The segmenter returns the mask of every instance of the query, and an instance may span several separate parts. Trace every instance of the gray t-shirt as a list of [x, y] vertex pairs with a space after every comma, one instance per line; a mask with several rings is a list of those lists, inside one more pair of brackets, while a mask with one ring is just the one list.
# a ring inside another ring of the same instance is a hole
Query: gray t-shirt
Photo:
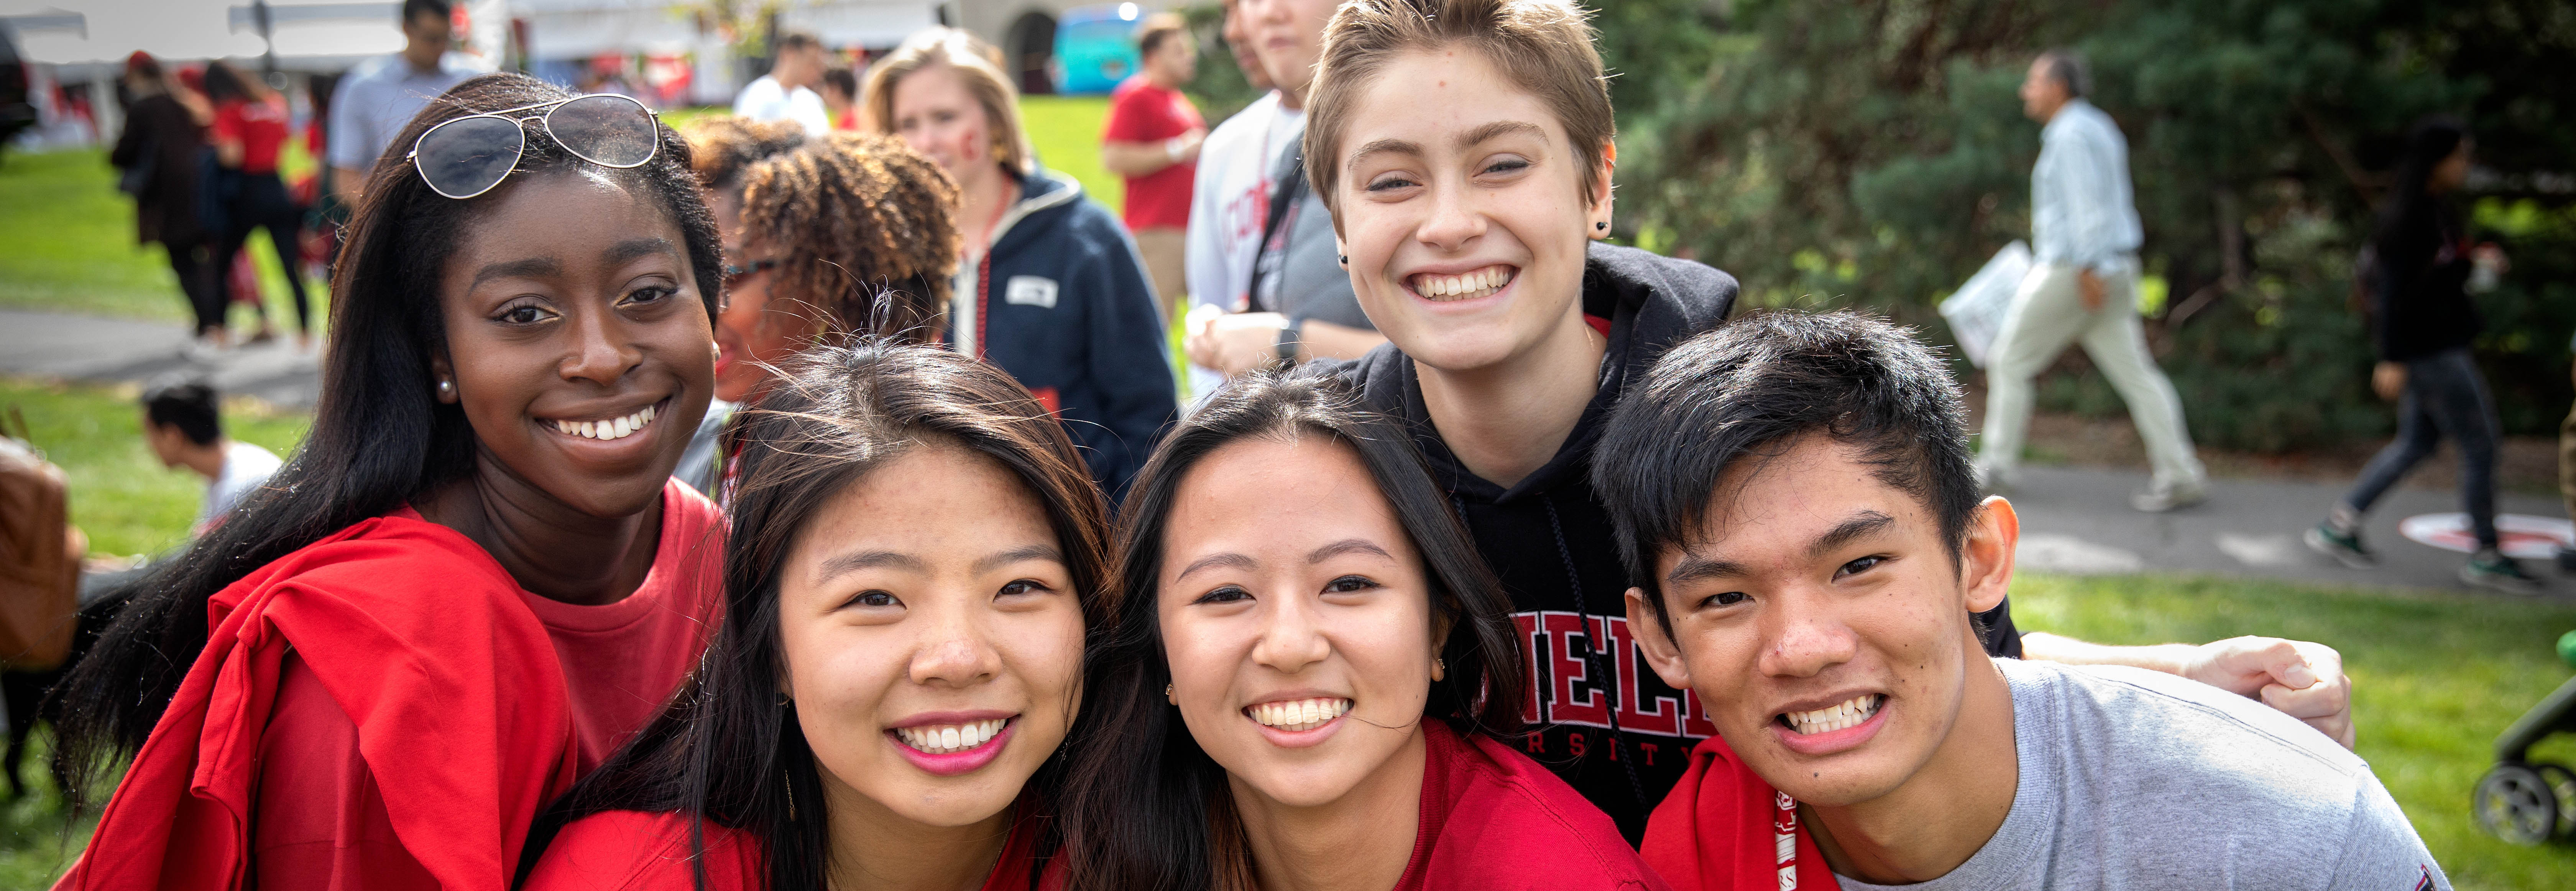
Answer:
[[366, 63], [341, 80], [331, 101], [328, 158], [331, 165], [364, 173], [370, 170], [389, 144], [432, 99], [483, 71], [471, 57], [448, 52], [435, 72], [419, 71], [398, 54]]
[[250, 494], [258, 490], [282, 465], [282, 461], [275, 453], [255, 444], [235, 440], [228, 443], [220, 474], [209, 482], [206, 495], [193, 531], [200, 534], [220, 522]]
[[1941, 878], [1913, 885], [1879, 886], [1840, 877], [1845, 891], [1890, 888], [1925, 891], [1956, 889], [2353, 889], [2407, 891], [2452, 887], [2404, 815], [2364, 761], [2304, 724], [2256, 701], [2178, 677], [2141, 669], [1996, 659], [2012, 688], [2019, 781], [2009, 815], [1993, 837], [1964, 864]]
[[[1329, 210], [1311, 186], [1302, 190], [1302, 198], [1280, 223], [1287, 231], [1283, 249], [1274, 254], [1266, 249], [1256, 256], [1256, 276], [1261, 277], [1256, 298], [1265, 306], [1296, 321], [1317, 320], [1365, 331], [1376, 330], [1357, 301], [1348, 270], [1341, 266]], [[1281, 156], [1277, 178], [1283, 181], [1294, 172], [1292, 165], [1302, 162], [1302, 155], [1293, 147]]]

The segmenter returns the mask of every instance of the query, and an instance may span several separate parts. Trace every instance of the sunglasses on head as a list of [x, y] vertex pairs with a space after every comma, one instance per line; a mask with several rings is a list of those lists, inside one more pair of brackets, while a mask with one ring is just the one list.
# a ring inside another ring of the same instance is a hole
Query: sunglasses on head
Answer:
[[[469, 199], [492, 190], [513, 171], [527, 149], [526, 125], [534, 123], [567, 152], [593, 164], [624, 170], [651, 162], [659, 148], [658, 116], [635, 99], [615, 94], [594, 94], [449, 119], [424, 132], [406, 157], [432, 191], [452, 199]], [[547, 109], [544, 114], [522, 117], [518, 113]]]

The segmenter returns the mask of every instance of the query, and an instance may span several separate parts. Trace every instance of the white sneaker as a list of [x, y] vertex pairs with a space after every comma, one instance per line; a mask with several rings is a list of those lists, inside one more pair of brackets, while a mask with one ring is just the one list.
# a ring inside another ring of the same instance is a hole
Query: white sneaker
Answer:
[[2206, 481], [2195, 481], [2166, 485], [2160, 484], [2131, 494], [2132, 507], [2142, 512], [2157, 513], [2167, 512], [2198, 504], [2206, 500]]
[[2009, 471], [1999, 470], [1982, 463], [1972, 465], [1975, 472], [1977, 488], [1981, 495], [2010, 495], [2015, 488], [2014, 474]]

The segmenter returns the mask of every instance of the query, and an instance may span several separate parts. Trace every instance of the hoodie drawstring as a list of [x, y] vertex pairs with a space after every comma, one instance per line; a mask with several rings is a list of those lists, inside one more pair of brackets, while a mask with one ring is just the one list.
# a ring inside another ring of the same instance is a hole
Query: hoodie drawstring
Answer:
[[[1620, 726], [1617, 712], [1623, 705], [1615, 660], [1606, 663], [1601, 659], [1603, 647], [1593, 637], [1589, 622], [1591, 615], [1586, 605], [1583, 584], [1563, 533], [1557, 510], [1548, 494], [1541, 491], [1539, 499], [1546, 510], [1562, 564], [1568, 573], [1576, 612], [1584, 618], [1587, 641], [1586, 661], [1597, 677], [1605, 678], [1608, 682], [1603, 689], [1609, 704], [1606, 711], [1613, 734], [1613, 758], [1621, 763], [1635, 800], [1644, 808], [1651, 810], [1656, 802], [1647, 801], [1631, 760], [1623, 754], [1624, 731]], [[1607, 634], [1609, 618], [1604, 616], [1600, 626], [1615, 647], [1616, 635]]]

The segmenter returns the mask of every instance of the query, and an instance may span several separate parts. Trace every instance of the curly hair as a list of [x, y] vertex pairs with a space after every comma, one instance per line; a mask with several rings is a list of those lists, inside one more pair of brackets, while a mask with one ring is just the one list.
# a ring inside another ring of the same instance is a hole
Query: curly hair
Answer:
[[700, 124], [690, 135], [701, 150], [697, 171], [710, 189], [740, 196], [740, 237], [773, 246], [779, 264], [772, 287], [775, 303], [805, 316], [817, 337], [837, 342], [852, 335], [870, 334], [917, 342], [928, 339], [948, 301], [961, 246], [955, 219], [960, 199], [957, 186], [936, 164], [890, 136], [842, 133], [807, 139], [796, 126], [725, 119]]
[[706, 189], [717, 192], [738, 190], [743, 171], [756, 161], [800, 147], [808, 138], [801, 125], [791, 120], [757, 121], [740, 117], [714, 117], [691, 122], [682, 132], [692, 148], [693, 171]]

